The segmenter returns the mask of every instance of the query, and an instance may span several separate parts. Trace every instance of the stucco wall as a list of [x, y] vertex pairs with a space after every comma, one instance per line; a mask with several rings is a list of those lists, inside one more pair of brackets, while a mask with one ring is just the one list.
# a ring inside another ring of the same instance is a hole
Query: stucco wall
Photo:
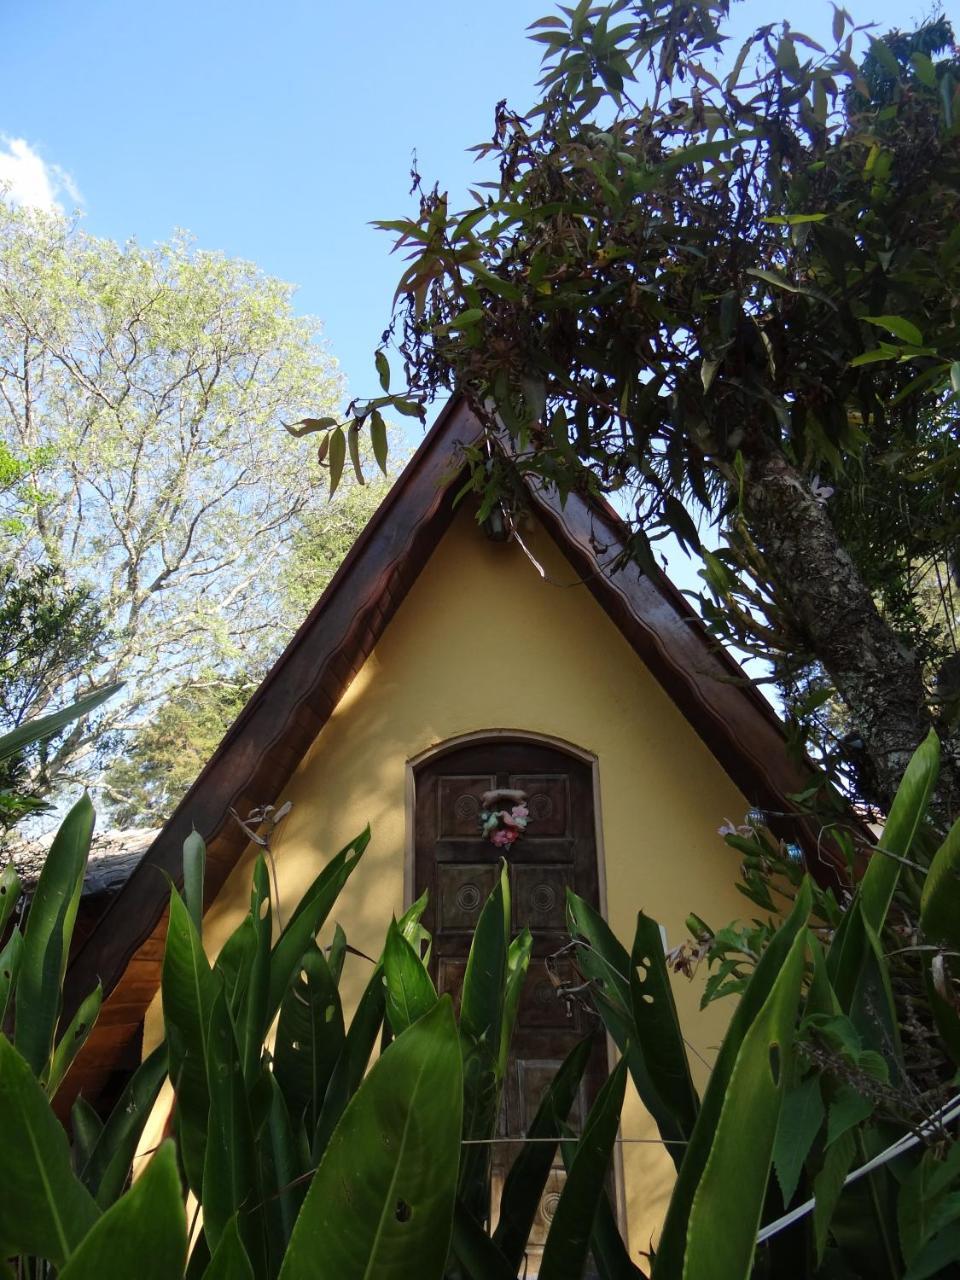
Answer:
[[[482, 729], [518, 729], [556, 736], [597, 755], [608, 918], [614, 931], [629, 946], [640, 907], [665, 925], [670, 946], [684, 939], [684, 919], [691, 910], [718, 925], [743, 914], [744, 899], [734, 890], [738, 861], [716, 833], [725, 816], [741, 821], [748, 804], [585, 588], [574, 583], [575, 572], [542, 530], [531, 530], [528, 542], [554, 582], [543, 582], [518, 546], [490, 544], [464, 510], [438, 547], [388, 629], [295, 773], [283, 797], [294, 803], [275, 844], [282, 910], [288, 914], [326, 860], [369, 821], [374, 839], [334, 911], [353, 947], [378, 955], [390, 916], [404, 909], [405, 763], [437, 742]], [[656, 1131], [634, 1095], [623, 1111], [623, 1159], [631, 1248], [645, 1250], [657, 1229], [672, 1182], [672, 1166], [655, 1141]], [[676, 980], [676, 997], [698, 1084], [702, 1084], [731, 1008], [726, 1002], [699, 1012], [700, 983]], [[205, 917], [205, 945], [214, 955], [248, 908], [252, 854], [247, 853]], [[346, 1003], [357, 998], [370, 968], [351, 956], [344, 974]], [[155, 1042], [158, 1008], [152, 1007], [145, 1041]]]

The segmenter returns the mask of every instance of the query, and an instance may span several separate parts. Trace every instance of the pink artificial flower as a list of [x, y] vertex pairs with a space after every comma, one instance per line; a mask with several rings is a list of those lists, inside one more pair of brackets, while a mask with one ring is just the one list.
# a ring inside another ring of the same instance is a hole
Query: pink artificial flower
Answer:
[[493, 832], [490, 838], [492, 844], [499, 848], [505, 848], [510, 846], [516, 841], [518, 834], [517, 830], [506, 828], [500, 828]]
[[512, 816], [516, 819], [521, 820], [529, 817], [529, 810], [525, 804], [518, 804], [512, 808]]

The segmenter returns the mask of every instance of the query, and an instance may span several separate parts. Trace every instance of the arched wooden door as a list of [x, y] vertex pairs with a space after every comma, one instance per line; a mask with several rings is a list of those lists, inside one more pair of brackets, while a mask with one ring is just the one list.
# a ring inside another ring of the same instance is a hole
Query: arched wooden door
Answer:
[[[587, 1033], [594, 1030], [597, 1041], [589, 1071], [570, 1121], [578, 1132], [590, 1100], [606, 1075], [605, 1041], [585, 1012], [558, 997], [544, 962], [566, 944], [565, 893], [568, 886], [599, 909], [598, 864], [592, 766], [561, 748], [534, 740], [499, 735], [461, 745], [431, 757], [415, 768], [415, 895], [430, 891], [424, 923], [434, 936], [432, 974], [440, 992], [450, 992], [458, 1002], [469, 949], [480, 910], [495, 885], [502, 851], [482, 836], [479, 818], [483, 793], [502, 788], [525, 791], [530, 818], [525, 834], [504, 853], [510, 865], [513, 933], [529, 926], [533, 936], [532, 960], [519, 1008], [500, 1121], [501, 1137], [525, 1136], [544, 1090], [570, 1049]], [[563, 1172], [558, 1165], [548, 1182], [530, 1245], [528, 1274], [536, 1275], [538, 1256], [562, 1186]], [[492, 1214], [496, 1217], [499, 1186], [518, 1145], [505, 1143], [494, 1152]]]

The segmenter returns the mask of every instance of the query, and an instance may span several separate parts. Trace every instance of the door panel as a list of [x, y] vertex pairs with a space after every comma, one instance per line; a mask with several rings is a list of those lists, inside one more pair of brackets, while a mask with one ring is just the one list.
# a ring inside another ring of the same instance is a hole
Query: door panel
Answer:
[[[569, 1120], [578, 1133], [590, 1103], [606, 1075], [605, 1041], [582, 1007], [559, 997], [550, 970], [561, 983], [574, 978], [571, 962], [561, 956], [547, 963], [566, 944], [565, 895], [569, 886], [599, 910], [597, 855], [591, 766], [557, 748], [523, 740], [499, 737], [458, 747], [422, 765], [415, 773], [415, 897], [429, 889], [429, 902], [423, 921], [434, 937], [432, 968], [439, 992], [451, 992], [458, 1007], [469, 947], [482, 906], [495, 884], [502, 851], [481, 836], [479, 817], [484, 792], [502, 788], [525, 791], [530, 817], [526, 832], [505, 852], [511, 871], [513, 933], [529, 926], [533, 937], [533, 953], [519, 1008], [498, 1128], [499, 1136], [515, 1139], [525, 1136], [543, 1094], [566, 1055], [585, 1034], [594, 1030], [596, 1043], [581, 1092]], [[565, 1176], [560, 1166], [552, 1171], [528, 1250], [528, 1276], [536, 1275], [543, 1243]], [[515, 1141], [496, 1145], [493, 1152], [491, 1220], [496, 1221], [499, 1189], [520, 1144]]]

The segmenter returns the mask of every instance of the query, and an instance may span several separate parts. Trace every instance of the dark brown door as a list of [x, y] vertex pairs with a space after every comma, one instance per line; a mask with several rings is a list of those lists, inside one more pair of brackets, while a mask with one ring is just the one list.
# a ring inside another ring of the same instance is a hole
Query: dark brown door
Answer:
[[[569, 886], [598, 909], [598, 876], [592, 772], [589, 764], [557, 748], [525, 740], [499, 737], [460, 746], [421, 765], [416, 772], [415, 894], [430, 890], [424, 923], [434, 935], [433, 974], [439, 990], [459, 998], [469, 948], [482, 906], [496, 883], [500, 858], [504, 853], [481, 835], [479, 816], [483, 793], [501, 788], [525, 791], [530, 817], [526, 833], [504, 852], [510, 866], [513, 933], [529, 926], [533, 936], [532, 959], [521, 1001], [504, 1094], [499, 1132], [505, 1138], [523, 1137], [532, 1121], [543, 1092], [565, 1056], [584, 1035], [594, 1030], [597, 1040], [589, 1073], [570, 1121], [578, 1132], [591, 1096], [605, 1077], [605, 1047], [594, 1023], [579, 1005], [559, 998], [544, 963], [568, 942], [565, 923], [565, 891]], [[564, 1173], [558, 1166], [547, 1185], [530, 1245], [530, 1274], [535, 1274], [540, 1249], [555, 1208]], [[494, 1150], [492, 1213], [496, 1215], [497, 1190], [518, 1147], [506, 1142]]]

